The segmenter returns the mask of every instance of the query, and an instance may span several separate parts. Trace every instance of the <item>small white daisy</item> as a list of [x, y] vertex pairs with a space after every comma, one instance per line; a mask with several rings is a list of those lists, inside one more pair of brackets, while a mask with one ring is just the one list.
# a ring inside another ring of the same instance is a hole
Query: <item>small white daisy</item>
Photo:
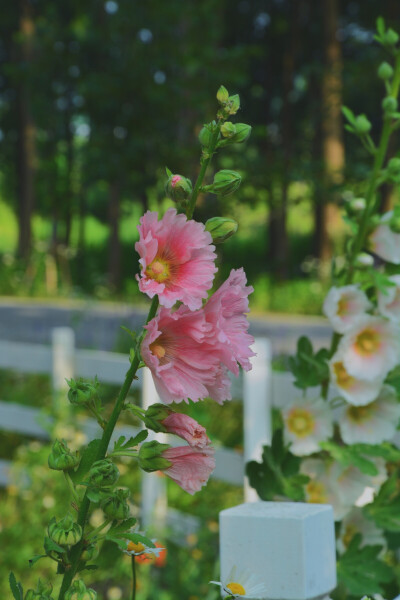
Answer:
[[336, 387], [340, 395], [349, 403], [354, 406], [362, 406], [367, 404], [374, 400], [378, 395], [383, 382], [382, 378], [368, 381], [354, 377], [348, 373], [343, 362], [343, 351], [338, 351], [329, 362], [331, 381]]
[[388, 223], [393, 215], [393, 211], [389, 211], [382, 216], [381, 222], [372, 233], [369, 238], [370, 248], [375, 254], [384, 260], [396, 264], [400, 264], [400, 234], [392, 231]]
[[388, 279], [396, 285], [386, 287], [385, 293], [378, 291], [377, 300], [378, 298], [378, 309], [382, 315], [395, 322], [400, 322], [400, 275], [394, 275], [388, 278]]
[[252, 599], [252, 600], [265, 598], [268, 590], [265, 584], [259, 581], [255, 575], [247, 570], [243, 571], [238, 571], [235, 565], [230, 571], [227, 578], [221, 582], [211, 581], [209, 583], [220, 586], [226, 596], [232, 596], [235, 598]]
[[282, 410], [282, 415], [284, 422], [284, 436], [286, 443], [291, 443], [290, 451], [294, 454], [299, 456], [308, 455], [320, 451], [319, 442], [325, 440], [331, 436], [333, 431], [332, 415], [328, 404], [320, 398], [305, 398], [289, 402]]
[[392, 439], [396, 431], [400, 416], [400, 406], [395, 389], [387, 384], [383, 386], [376, 400], [364, 406], [348, 406], [340, 408], [338, 420], [343, 441], [348, 444], [362, 443], [373, 444], [379, 444], [384, 441], [388, 441]]
[[351, 376], [362, 380], [371, 381], [386, 377], [387, 373], [400, 362], [400, 328], [382, 317], [365, 316], [351, 329], [341, 339], [338, 350], [341, 354], [344, 367]]
[[323, 312], [329, 320], [334, 330], [340, 333], [344, 333], [357, 323], [358, 319], [366, 314], [372, 305], [363, 291], [361, 291], [357, 285], [348, 285], [341, 287], [332, 287], [329, 291], [325, 299], [323, 306]]

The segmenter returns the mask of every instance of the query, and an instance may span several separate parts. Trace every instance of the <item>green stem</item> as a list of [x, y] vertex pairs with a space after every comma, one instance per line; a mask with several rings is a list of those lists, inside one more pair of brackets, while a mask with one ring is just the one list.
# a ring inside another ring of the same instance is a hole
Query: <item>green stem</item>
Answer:
[[136, 580], [135, 555], [133, 554], [131, 558], [132, 572], [132, 596], [131, 600], [135, 600], [136, 596]]
[[71, 479], [69, 475], [66, 471], [64, 471], [64, 475], [69, 488], [75, 501], [79, 506], [80, 499], [76, 491], [74, 484]]
[[[383, 166], [387, 152], [390, 136], [393, 130], [392, 120], [389, 116], [384, 116], [384, 123], [378, 148], [375, 155], [371, 176], [366, 197], [366, 206], [360, 224], [349, 258], [349, 267], [344, 284], [348, 285], [352, 283], [355, 271], [355, 262], [357, 257], [364, 245], [370, 219], [377, 209], [377, 204], [374, 200], [379, 174]], [[400, 86], [400, 55], [397, 55], [396, 59], [394, 75], [392, 82], [390, 93], [391, 97], [397, 98]], [[330, 352], [330, 358], [334, 355], [337, 349], [341, 335], [335, 332], [332, 337]], [[321, 392], [323, 398], [327, 399], [329, 388], [329, 384], [323, 386]]]
[[209, 146], [207, 148], [207, 158], [203, 158], [201, 164], [201, 168], [198, 176], [190, 199], [188, 205], [186, 212], [186, 216], [190, 218], [192, 217], [199, 192], [203, 182], [204, 177], [211, 160], [216, 148], [220, 133], [221, 123], [222, 122], [218, 121], [214, 132], [211, 138]]
[[109, 457], [113, 457], [122, 456], [131, 457], [135, 458], [138, 457], [138, 451], [133, 451], [135, 450], [129, 451], [130, 450], [127, 450], [123, 451], [114, 451], [108, 454]]
[[[147, 331], [143, 330], [137, 344], [135, 356], [127, 373], [116, 402], [100, 442], [97, 454], [93, 462], [103, 459], [105, 457], [111, 437], [128, 393], [139, 366], [140, 362], [140, 345]], [[82, 540], [71, 549], [71, 567], [65, 572], [59, 593], [58, 600], [64, 600], [64, 595], [69, 588], [76, 573], [83, 547], [83, 540]], [[79, 509], [77, 523], [84, 529], [90, 505], [90, 501], [86, 492]], [[146, 321], [146, 325], [155, 316], [158, 306], [158, 296], [155, 296], [152, 301]]]
[[100, 526], [90, 532], [86, 537], [86, 538], [89, 542], [92, 538], [96, 537], [99, 532], [104, 529], [107, 525], [111, 523], [112, 519], [107, 519], [107, 520], [103, 522]]

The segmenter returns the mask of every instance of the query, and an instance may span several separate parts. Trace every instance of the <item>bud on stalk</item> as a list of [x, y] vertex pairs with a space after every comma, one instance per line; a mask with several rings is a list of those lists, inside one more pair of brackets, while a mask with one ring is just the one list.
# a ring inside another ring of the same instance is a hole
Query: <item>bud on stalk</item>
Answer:
[[154, 440], [152, 441], [143, 443], [140, 448], [138, 458], [140, 468], [147, 472], [151, 472], [165, 469], [171, 466], [171, 462], [162, 456], [163, 452], [170, 447], [168, 444], [162, 444]]
[[179, 175], [171, 175], [168, 180], [165, 188], [166, 194], [169, 198], [176, 202], [182, 202], [188, 199], [192, 192], [192, 185], [191, 181], [187, 178], [183, 176]]
[[52, 584], [43, 582], [39, 579], [36, 590], [30, 589], [27, 592], [25, 596], [25, 600], [54, 600], [51, 594], [53, 588]]
[[97, 600], [97, 593], [91, 588], [87, 589], [83, 581], [84, 580], [75, 580], [71, 586], [66, 593], [64, 597], [65, 600]]
[[238, 229], [238, 223], [234, 220], [230, 218], [216, 217], [208, 219], [205, 225], [205, 229], [210, 232], [214, 243], [217, 244], [221, 243], [225, 241], [236, 233]]
[[241, 182], [241, 178], [240, 174], [235, 171], [231, 170], [221, 170], [215, 174], [213, 184], [208, 186], [204, 186], [202, 190], [213, 193], [220, 196], [226, 196], [236, 191], [240, 186]]
[[53, 444], [51, 452], [48, 458], [48, 465], [50, 469], [57, 470], [71, 470], [79, 464], [80, 460], [78, 453], [73, 454], [69, 449], [65, 441], [66, 440], [56, 440]]
[[126, 519], [129, 515], [129, 506], [126, 501], [129, 496], [129, 490], [123, 489], [121, 488], [116, 490], [102, 501], [100, 506], [105, 514], [112, 519], [121, 520]]
[[68, 396], [69, 401], [74, 405], [78, 405], [85, 406], [97, 398], [97, 391], [99, 383], [96, 377], [94, 382], [88, 381], [81, 379], [77, 380], [71, 379], [66, 381], [69, 387]]
[[94, 462], [89, 472], [88, 481], [89, 485], [100, 488], [107, 488], [113, 486], [117, 481], [119, 477], [119, 473], [118, 469], [114, 463], [109, 459], [104, 459]]
[[48, 530], [49, 537], [55, 542], [60, 545], [74, 545], [79, 542], [82, 537], [82, 529], [80, 525], [74, 521], [71, 515], [68, 514], [58, 522], [54, 519], [49, 523]]

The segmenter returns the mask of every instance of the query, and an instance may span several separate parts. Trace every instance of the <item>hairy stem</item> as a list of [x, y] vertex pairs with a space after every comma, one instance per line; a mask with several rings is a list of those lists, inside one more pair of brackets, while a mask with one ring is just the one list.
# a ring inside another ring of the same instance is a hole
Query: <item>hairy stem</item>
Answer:
[[136, 570], [135, 555], [133, 554], [131, 558], [132, 574], [132, 595], [131, 600], [135, 600], [136, 596]]

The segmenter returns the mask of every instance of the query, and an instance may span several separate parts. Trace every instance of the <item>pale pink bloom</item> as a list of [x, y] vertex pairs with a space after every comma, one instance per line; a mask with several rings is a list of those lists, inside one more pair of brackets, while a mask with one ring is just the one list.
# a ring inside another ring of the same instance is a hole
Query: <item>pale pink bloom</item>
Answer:
[[371, 381], [386, 377], [387, 373], [400, 362], [400, 328], [387, 320], [379, 317], [365, 316], [342, 338], [338, 349], [341, 353], [344, 367], [351, 376], [367, 381]]
[[333, 286], [329, 291], [325, 299], [323, 306], [323, 312], [329, 320], [334, 330], [340, 333], [344, 333], [350, 329], [372, 306], [365, 294], [357, 285], [349, 285], [338, 288]]
[[166, 428], [166, 432], [176, 435], [188, 442], [191, 447], [204, 448], [210, 444], [210, 440], [206, 434], [206, 429], [195, 420], [186, 414], [178, 413], [172, 413], [162, 421], [162, 425]]
[[378, 308], [381, 314], [391, 320], [396, 322], [400, 322], [400, 275], [394, 275], [388, 278], [396, 285], [386, 287], [385, 292], [381, 291], [378, 291]]
[[171, 179], [171, 186], [174, 188], [177, 184], [182, 178], [180, 175], [174, 175]]
[[221, 362], [232, 372], [237, 376], [239, 373], [238, 362], [245, 371], [251, 370], [250, 358], [255, 355], [250, 346], [254, 343], [254, 339], [248, 332], [249, 324], [246, 315], [249, 311], [248, 295], [254, 291], [252, 287], [246, 285], [247, 280], [243, 269], [232, 269], [228, 278], [211, 297], [204, 306], [205, 319], [211, 326], [208, 342], [218, 351]]
[[162, 307], [157, 316], [147, 324], [147, 334], [142, 343], [141, 350], [143, 360], [150, 369], [160, 398], [166, 403], [191, 400], [195, 402], [210, 396], [218, 402], [230, 399], [230, 382], [220, 362], [218, 353], [211, 348], [205, 341], [211, 326], [206, 322], [203, 309], [193, 312], [182, 306], [174, 312]]
[[389, 211], [382, 216], [381, 222], [372, 233], [369, 238], [370, 248], [375, 254], [384, 260], [396, 264], [400, 264], [400, 234], [393, 231], [388, 224], [393, 215], [393, 211]]
[[377, 397], [383, 382], [383, 378], [374, 379], [369, 381], [351, 376], [346, 369], [343, 362], [343, 351], [338, 351], [329, 362], [332, 383], [336, 386], [339, 394], [349, 403], [354, 406], [362, 406], [368, 404]]
[[376, 400], [365, 406], [353, 406], [341, 407], [338, 420], [342, 438], [345, 443], [350, 444], [360, 443], [375, 444], [391, 440], [395, 434], [400, 417], [400, 405], [398, 401], [395, 389], [388, 385], [384, 385], [379, 395]]
[[203, 449], [186, 446], [180, 447], [171, 447], [161, 453], [163, 457], [172, 463], [171, 466], [163, 470], [164, 473], [176, 482], [179, 486], [190, 494], [193, 494], [201, 489], [207, 482], [212, 472], [215, 468], [214, 449], [209, 447]]
[[291, 444], [290, 451], [294, 454], [299, 456], [308, 455], [321, 450], [319, 443], [331, 437], [333, 433], [333, 426], [331, 412], [328, 404], [320, 398], [304, 398], [291, 401], [281, 410], [284, 423], [284, 437], [286, 442]]
[[211, 234], [205, 230], [205, 226], [192, 220], [188, 221], [185, 215], [177, 213], [176, 208], [170, 208], [158, 222], [158, 213], [147, 211], [140, 221], [139, 229], [140, 239], [134, 246], [140, 257], [141, 273], [138, 277], [140, 291], [147, 294], [151, 299], [157, 294], [161, 305], [170, 308], [179, 300], [193, 311], [200, 308], [212, 284], [216, 268], [214, 262], [216, 256], [212, 242]]

